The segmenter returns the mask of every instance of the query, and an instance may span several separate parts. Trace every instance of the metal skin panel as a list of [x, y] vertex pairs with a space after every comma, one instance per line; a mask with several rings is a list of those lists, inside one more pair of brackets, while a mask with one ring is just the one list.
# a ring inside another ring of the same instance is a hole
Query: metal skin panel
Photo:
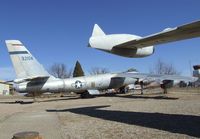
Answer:
[[47, 92], [60, 92], [64, 91], [64, 84], [63, 80], [59, 79], [52, 79], [54, 80], [49, 80], [41, 82], [35, 82], [33, 81], [16, 84], [18, 85], [15, 87], [17, 91], [21, 93], [28, 92], [28, 93], [35, 92], [42, 92], [40, 93]]
[[102, 90], [112, 88], [117, 88], [130, 84], [134, 84], [136, 80], [137, 79], [129, 78], [119, 78], [119, 80], [112, 80], [112, 78], [116, 78], [117, 74], [101, 74], [103, 75], [98, 75], [81, 77], [65, 79], [58, 79], [48, 80], [45, 82], [30, 82], [18, 84], [17, 91], [22, 92], [72, 92], [82, 92], [88, 90]]
[[119, 44], [124, 43], [128, 41], [129, 41], [141, 38], [140, 36], [125, 34], [110, 34], [112, 35], [107, 35], [99, 36], [91, 37], [89, 40], [89, 46], [95, 48], [105, 50], [112, 50], [113, 47]]
[[97, 49], [111, 53], [113, 53], [121, 56], [130, 57], [143, 57], [148, 56], [154, 53], [154, 47], [152, 46], [147, 47], [143, 48], [137, 48], [139, 49], [132, 47], [134, 48], [117, 48], [113, 46], [115, 46], [122, 43], [135, 39], [138, 39], [142, 37], [133, 35], [125, 34], [112, 34], [114, 35], [99, 36], [95, 37], [91, 37], [89, 41], [89, 47], [95, 48]]

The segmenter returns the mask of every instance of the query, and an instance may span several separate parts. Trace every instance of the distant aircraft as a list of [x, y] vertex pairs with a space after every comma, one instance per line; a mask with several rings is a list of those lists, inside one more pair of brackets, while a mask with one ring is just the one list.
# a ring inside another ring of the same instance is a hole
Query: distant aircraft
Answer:
[[144, 57], [152, 55], [154, 52], [154, 46], [152, 45], [157, 45], [170, 42], [199, 37], [200, 37], [200, 21], [198, 21], [191, 23], [173, 28], [167, 28], [160, 32], [147, 36], [143, 37], [135, 35], [127, 34], [114, 34], [106, 35], [96, 23], [94, 26], [92, 36], [90, 37], [88, 46], [97, 49], [117, 55], [125, 57], [136, 58], [140, 57]]
[[160, 75], [154, 75], [138, 73], [133, 72], [119, 73], [112, 73], [99, 75], [87, 76], [77, 77], [64, 79], [56, 78], [48, 73], [44, 68], [35, 58], [25, 47], [20, 41], [16, 40], [6, 40], [6, 43], [9, 54], [15, 70], [17, 78], [13, 82], [15, 83], [15, 87], [16, 91], [23, 93], [24, 92], [32, 93], [33, 95], [37, 93], [50, 92], [56, 93], [57, 92], [71, 92], [81, 93], [81, 96], [84, 97], [88, 96], [90, 94], [95, 94], [100, 92], [97, 90], [102, 90], [115, 88], [119, 88], [130, 84], [140, 82], [141, 84], [143, 80], [159, 80], [162, 85], [166, 86], [169, 84], [174, 84], [174, 80], [179, 81], [192, 81], [197, 79], [193, 77], [174, 76]]

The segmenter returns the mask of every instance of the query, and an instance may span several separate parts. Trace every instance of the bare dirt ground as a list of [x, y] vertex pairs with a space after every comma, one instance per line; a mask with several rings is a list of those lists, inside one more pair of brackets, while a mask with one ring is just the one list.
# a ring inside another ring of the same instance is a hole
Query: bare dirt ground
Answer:
[[[43, 98], [37, 99], [41, 102], [32, 103], [32, 99], [26, 99], [22, 97], [0, 97], [0, 139], [11, 139], [14, 133], [24, 131], [37, 131], [46, 139], [69, 139], [73, 138], [80, 139], [96, 139], [105, 138], [109, 139], [112, 138], [118, 139], [127, 138], [125, 139], [134, 138], [181, 138], [200, 138], [200, 92], [189, 89], [187, 90], [171, 89], [169, 94], [163, 94], [158, 90], [145, 91], [145, 95], [140, 95], [139, 92], [120, 95], [110, 95], [97, 97], [89, 99], [81, 99], [76, 96], [68, 96], [60, 98]], [[17, 100], [21, 100], [25, 103], [13, 103]]]

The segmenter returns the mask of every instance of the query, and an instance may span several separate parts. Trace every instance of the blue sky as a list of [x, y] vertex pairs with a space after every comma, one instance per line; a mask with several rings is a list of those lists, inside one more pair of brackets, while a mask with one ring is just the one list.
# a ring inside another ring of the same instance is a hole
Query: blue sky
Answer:
[[7, 39], [20, 39], [32, 53], [47, 69], [54, 63], [65, 63], [69, 69], [73, 67], [77, 59], [80, 61], [85, 71], [89, 71], [93, 67], [104, 67], [109, 69], [112, 71], [123, 71], [129, 68], [134, 67], [143, 72], [148, 72], [150, 68], [159, 58], [166, 62], [174, 64], [176, 68], [184, 74], [189, 75], [190, 71], [189, 63], [194, 64], [200, 64], [199, 51], [200, 53], [200, 38], [182, 41], [156, 46], [156, 51], [152, 56], [136, 59], [138, 58], [125, 58], [103, 52], [87, 47], [88, 40], [91, 34], [93, 26], [96, 22], [107, 34], [122, 33], [126, 33], [144, 36], [158, 32], [168, 27], [173, 27], [194, 21], [200, 19], [200, 0], [166, 0], [168, 1], [154, 0], [149, 1], [145, 0], [83, 0], [26, 0], [1, 0], [0, 5], [0, 75], [0, 79], [9, 79], [14, 78], [14, 74], [10, 60], [4, 42]]

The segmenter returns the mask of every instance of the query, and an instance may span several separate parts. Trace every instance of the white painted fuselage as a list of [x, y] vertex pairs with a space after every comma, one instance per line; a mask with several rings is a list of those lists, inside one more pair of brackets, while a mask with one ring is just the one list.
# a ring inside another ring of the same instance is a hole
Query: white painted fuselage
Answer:
[[106, 35], [91, 37], [89, 40], [89, 44], [88, 46], [93, 48], [101, 50], [106, 52], [111, 53], [122, 56], [129, 57], [145, 57], [153, 54], [154, 52], [154, 47], [152, 46], [147, 47], [143, 48], [117, 48], [113, 46], [118, 46], [116, 45], [121, 44], [132, 40], [136, 40], [142, 38], [139, 36], [128, 34], [109, 34], [111, 35]]

